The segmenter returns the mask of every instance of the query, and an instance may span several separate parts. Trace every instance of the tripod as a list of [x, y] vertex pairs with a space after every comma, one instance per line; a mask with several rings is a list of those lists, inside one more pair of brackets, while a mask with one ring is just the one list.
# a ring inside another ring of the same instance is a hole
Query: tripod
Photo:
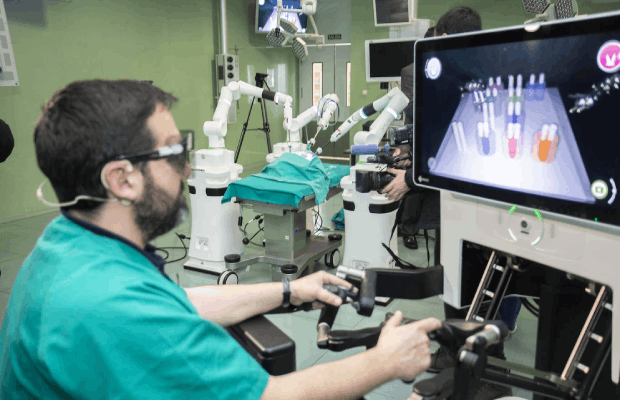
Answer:
[[[268, 120], [267, 111], [263, 99], [255, 97], [252, 101], [246, 122], [243, 125], [242, 131], [235, 155], [234, 163], [237, 163], [242, 144], [247, 131], [262, 131], [266, 134], [266, 138], [269, 155], [272, 151], [272, 147], [270, 139], [270, 128]], [[263, 127], [255, 129], [247, 129], [254, 103], [257, 99], [261, 107], [261, 114], [263, 122]], [[263, 85], [270, 89], [264, 79], [269, 75], [260, 73], [256, 73], [255, 78], [256, 86], [263, 89]]]

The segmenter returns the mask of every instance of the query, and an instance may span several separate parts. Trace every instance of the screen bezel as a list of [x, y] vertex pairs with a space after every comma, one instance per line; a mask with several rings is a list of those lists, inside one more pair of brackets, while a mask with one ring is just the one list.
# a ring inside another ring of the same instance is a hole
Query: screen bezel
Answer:
[[[503, 203], [509, 208], [515, 205], [600, 223], [620, 226], [620, 213], [599, 204], [586, 204], [482, 185], [449, 178], [422, 173], [421, 145], [421, 135], [414, 135], [413, 168], [415, 185], [438, 190], [443, 190]], [[422, 55], [427, 52], [468, 48], [518, 42], [611, 32], [620, 30], [620, 12], [613, 12], [592, 16], [580, 17], [565, 21], [556, 21], [531, 25], [522, 25], [501, 29], [418, 40], [414, 46], [414, 60], [420, 60]], [[424, 62], [414, 62], [414, 98], [420, 97], [421, 82], [416, 81], [416, 76], [424, 76]], [[416, 116], [423, 111], [421, 102], [416, 102], [414, 113], [414, 132], [421, 132], [421, 119]]]
[[[266, 35], [270, 33], [269, 31], [260, 31], [259, 28], [259, 0], [256, 0], [255, 5], [255, 33], [258, 34], [262, 34]], [[306, 33], [308, 29], [308, 27], [306, 22]], [[300, 1], [300, 5], [301, 4], [301, 0], [296, 1]]]
[[[401, 75], [390, 77], [370, 77], [370, 44], [385, 43], [405, 42], [410, 41], [415, 45], [415, 42], [421, 38], [415, 37], [408, 37], [410, 38], [390, 39], [385, 39], [365, 40], [365, 58], [366, 78], [366, 82], [400, 82], [401, 78]], [[414, 54], [414, 60], [415, 58], [415, 52]]]

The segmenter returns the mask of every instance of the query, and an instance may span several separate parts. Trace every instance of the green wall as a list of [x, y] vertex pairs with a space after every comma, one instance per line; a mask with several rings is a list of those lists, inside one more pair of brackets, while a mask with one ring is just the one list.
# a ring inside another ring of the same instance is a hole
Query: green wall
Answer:
[[[35, 191], [44, 178], [37, 165], [33, 142], [33, 129], [42, 106], [56, 90], [75, 80], [96, 78], [153, 80], [157, 86], [176, 95], [181, 101], [172, 112], [179, 129], [194, 129], [197, 133], [197, 147], [206, 147], [207, 139], [202, 133], [202, 124], [213, 116], [215, 100], [213, 79], [214, 55], [219, 52], [219, 1], [215, 0], [147, 0], [81, 0], [70, 3], [49, 3], [46, 10], [32, 10], [33, 15], [46, 17], [39, 23], [26, 23], [29, 19], [6, 10], [20, 82], [19, 87], [0, 87], [0, 117], [11, 126], [16, 144], [12, 155], [0, 167], [0, 220], [49, 210], [35, 198]], [[228, 49], [233, 55], [237, 47], [241, 69], [240, 80], [247, 80], [246, 65], [251, 64], [257, 72], [263, 72], [283, 62], [288, 70], [287, 85], [290, 96], [297, 97], [297, 62], [290, 49], [263, 49], [268, 44], [265, 37], [254, 33], [254, 0], [228, 1]], [[265, 135], [261, 132], [246, 135], [239, 162], [250, 170], [264, 165], [266, 153]], [[229, 126], [226, 140], [228, 149], [235, 149], [249, 109], [247, 98], [239, 100], [238, 122]], [[268, 104], [273, 144], [285, 139], [281, 106]], [[251, 127], [262, 126], [259, 109], [252, 111]], [[46, 186], [46, 198], [56, 200], [51, 187]]]
[[[193, 129], [198, 133], [196, 147], [206, 147], [207, 139], [200, 134], [203, 122], [212, 118], [215, 101], [213, 55], [219, 52], [219, 1], [163, 0], [81, 0], [70, 3], [51, 3], [45, 11], [45, 22], [38, 24], [27, 23], [8, 12], [9, 24], [20, 82], [20, 87], [0, 87], [0, 115], [12, 128], [16, 143], [14, 152], [5, 163], [0, 164], [0, 220], [49, 210], [35, 199], [35, 190], [44, 178], [37, 166], [32, 138], [33, 128], [43, 103], [58, 89], [75, 80], [96, 78], [113, 79], [128, 78], [154, 81], [156, 85], [175, 94], [181, 101], [172, 112], [180, 129]], [[227, 1], [228, 25], [228, 52], [240, 56], [240, 78], [246, 81], [248, 64], [257, 72], [264, 72], [282, 63], [286, 68], [285, 92], [298, 99], [298, 65], [290, 49], [268, 49], [265, 36], [254, 33], [254, 0]], [[377, 83], [365, 83], [364, 60], [364, 40], [389, 37], [389, 29], [374, 27], [372, 0], [353, 0], [351, 13], [352, 29], [352, 81], [351, 110], [356, 110], [384, 94]], [[436, 20], [446, 11], [454, 6], [469, 5], [480, 11], [485, 29], [519, 24], [531, 17], [523, 11], [521, 0], [452, 1], [445, 3], [428, 0], [419, 0], [418, 18]], [[265, 137], [262, 132], [248, 132], [238, 161], [245, 167], [245, 174], [259, 170], [265, 163], [266, 148]], [[237, 123], [229, 125], [226, 141], [229, 149], [235, 150], [249, 109], [249, 102], [242, 98], [237, 113]], [[268, 107], [272, 144], [285, 140], [281, 107], [270, 103]], [[580, 14], [603, 12], [620, 8], [620, 3], [598, 4], [580, 1]], [[259, 110], [254, 109], [248, 127], [260, 127], [262, 123]], [[54, 199], [52, 190], [47, 186], [46, 197]]]
[[[383, 27], [379, 28], [374, 26], [373, 5], [373, 0], [353, 0], [352, 7], [352, 34], [351, 59], [352, 66], [351, 99], [351, 110], [356, 110], [373, 101], [386, 93], [385, 89], [381, 91], [379, 83], [368, 83], [365, 79], [365, 65], [364, 44], [365, 40], [389, 38], [389, 28]], [[474, 8], [481, 16], [484, 30], [522, 24], [534, 16], [525, 12], [521, 0], [448, 1], [444, 2], [433, 0], [418, 0], [418, 12], [417, 17], [421, 19], [430, 19], [434, 25], [445, 12], [452, 8], [460, 6], [468, 6]], [[620, 9], [620, 2], [610, 3], [593, 3], [589, 1], [578, 0], [579, 15], [614, 11]], [[362, 94], [365, 89], [367, 94]]]

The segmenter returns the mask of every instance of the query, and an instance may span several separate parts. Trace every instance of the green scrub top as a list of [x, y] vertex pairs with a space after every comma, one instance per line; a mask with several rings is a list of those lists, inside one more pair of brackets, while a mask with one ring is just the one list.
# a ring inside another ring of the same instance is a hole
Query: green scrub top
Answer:
[[22, 266], [15, 282], [0, 334], [0, 399], [18, 399], [260, 399], [270, 376], [222, 327], [201, 318], [187, 297], [185, 291], [162, 274], [144, 252], [113, 234], [102, 235], [61, 215], [49, 224]]

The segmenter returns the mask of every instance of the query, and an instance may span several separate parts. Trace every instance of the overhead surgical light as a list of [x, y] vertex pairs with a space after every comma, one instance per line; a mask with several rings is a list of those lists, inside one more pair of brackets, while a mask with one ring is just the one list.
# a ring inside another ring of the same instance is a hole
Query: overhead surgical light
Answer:
[[301, 61], [308, 56], [307, 43], [301, 38], [308, 39], [315, 39], [318, 44], [325, 44], [325, 37], [319, 34], [313, 16], [316, 12], [317, 0], [300, 0], [300, 9], [285, 9], [287, 13], [293, 12], [298, 14], [303, 13], [307, 15], [311, 22], [314, 30], [314, 34], [304, 33], [298, 33], [297, 27], [292, 23], [280, 17], [283, 10], [282, 4], [282, 0], [277, 0], [277, 26], [267, 35], [267, 39], [272, 46], [279, 47], [284, 47], [290, 40], [296, 57]]
[[306, 43], [301, 38], [297, 37], [296, 37], [293, 42], [293, 48], [294, 52], [298, 59], [303, 60], [307, 55], [308, 57], [308, 51]]
[[576, 0], [557, 0], [555, 4], [551, 4], [549, 0], [523, 0], [524, 7], [526, 12], [536, 14], [536, 17], [525, 22], [525, 24], [534, 23], [544, 21], [549, 21], [559, 19], [565, 19], [575, 17], [578, 12], [578, 8]]
[[293, 24], [288, 21], [284, 19], [280, 19], [279, 27], [272, 29], [270, 33], [267, 35], [267, 39], [271, 45], [277, 47], [281, 47], [285, 45], [290, 39], [294, 38], [297, 28]]

